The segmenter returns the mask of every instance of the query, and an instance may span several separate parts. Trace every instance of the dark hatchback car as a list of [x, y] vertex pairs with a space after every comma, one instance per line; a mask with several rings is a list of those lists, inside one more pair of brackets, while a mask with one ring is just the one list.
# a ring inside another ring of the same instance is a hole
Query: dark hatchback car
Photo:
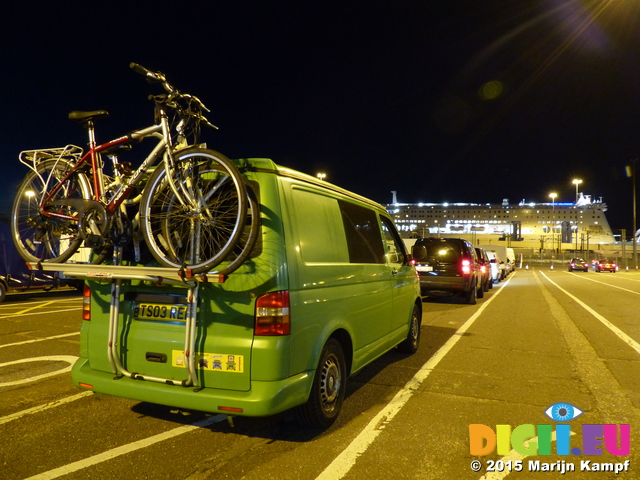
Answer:
[[569, 263], [568, 269], [569, 273], [575, 270], [580, 270], [588, 273], [589, 267], [588, 263], [584, 260], [585, 259], [580, 258], [572, 258]]
[[435, 238], [431, 237], [418, 239], [413, 247], [412, 252], [416, 268], [420, 276], [420, 283], [422, 294], [426, 296], [449, 295], [459, 294], [463, 296], [467, 304], [476, 304], [476, 298], [482, 298], [484, 294], [480, 264], [475, 250], [471, 243], [463, 239], [449, 238]]

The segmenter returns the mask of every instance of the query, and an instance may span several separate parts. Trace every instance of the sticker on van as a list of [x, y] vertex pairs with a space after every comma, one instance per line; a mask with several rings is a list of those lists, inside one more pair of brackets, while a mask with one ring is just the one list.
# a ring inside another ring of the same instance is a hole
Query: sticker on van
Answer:
[[[244, 357], [241, 355], [225, 354], [205, 353], [197, 355], [197, 365], [203, 370], [227, 372], [244, 373]], [[184, 351], [174, 350], [172, 352], [172, 366], [177, 367], [186, 367], [185, 360], [185, 355]]]

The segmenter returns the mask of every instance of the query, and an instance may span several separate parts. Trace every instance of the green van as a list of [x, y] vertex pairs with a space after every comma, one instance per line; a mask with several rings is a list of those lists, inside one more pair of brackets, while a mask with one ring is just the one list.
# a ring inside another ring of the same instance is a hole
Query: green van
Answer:
[[237, 161], [257, 196], [260, 212], [260, 233], [250, 256], [236, 271], [219, 279], [211, 272], [194, 283], [147, 281], [143, 275], [153, 268], [152, 264], [124, 267], [118, 280], [110, 274], [100, 274], [101, 266], [91, 266], [96, 272], [86, 281], [80, 357], [72, 371], [73, 382], [80, 388], [152, 403], [231, 415], [266, 416], [294, 408], [300, 422], [313, 427], [328, 428], [336, 419], [344, 398], [347, 378], [394, 347], [411, 354], [418, 349], [422, 311], [419, 278], [389, 215], [381, 205], [311, 176], [279, 166], [267, 158]]

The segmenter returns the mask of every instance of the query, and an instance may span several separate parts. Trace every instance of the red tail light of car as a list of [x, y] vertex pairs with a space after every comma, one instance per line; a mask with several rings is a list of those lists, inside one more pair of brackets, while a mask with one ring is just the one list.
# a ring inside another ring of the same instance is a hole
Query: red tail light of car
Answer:
[[462, 275], [467, 276], [471, 274], [471, 264], [470, 260], [464, 259], [463, 258], [461, 265]]

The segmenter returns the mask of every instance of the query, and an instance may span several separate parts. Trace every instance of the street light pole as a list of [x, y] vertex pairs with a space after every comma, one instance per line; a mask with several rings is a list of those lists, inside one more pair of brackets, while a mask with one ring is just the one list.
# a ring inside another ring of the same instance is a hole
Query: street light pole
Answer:
[[636, 159], [633, 159], [631, 167], [631, 171], [633, 194], [633, 224], [632, 239], [633, 243], [632, 247], [633, 255], [633, 265], [634, 269], [638, 269], [637, 256], [637, 241], [636, 237], [637, 223], [637, 217], [636, 194], [636, 180], [635, 176], [636, 168]]
[[575, 179], [571, 182], [576, 185], [576, 195], [575, 202], [577, 205], [579, 195], [578, 188], [579, 184], [583, 183], [581, 182], [583, 181], [579, 179]]
[[552, 201], [552, 221], [551, 225], [552, 243], [552, 249], [555, 253], [555, 198], [557, 197], [557, 193], [552, 193], [548, 195], [551, 197]]

